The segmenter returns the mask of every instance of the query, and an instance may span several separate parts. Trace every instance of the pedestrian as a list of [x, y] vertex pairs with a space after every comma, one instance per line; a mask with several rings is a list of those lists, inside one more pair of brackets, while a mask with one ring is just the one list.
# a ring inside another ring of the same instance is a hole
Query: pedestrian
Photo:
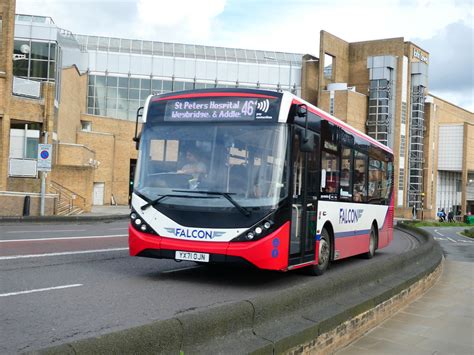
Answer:
[[445, 222], [446, 218], [446, 214], [444, 210], [445, 209], [441, 209], [440, 223], [441, 222]]
[[454, 222], [454, 214], [452, 210], [451, 209], [448, 213], [448, 222]]

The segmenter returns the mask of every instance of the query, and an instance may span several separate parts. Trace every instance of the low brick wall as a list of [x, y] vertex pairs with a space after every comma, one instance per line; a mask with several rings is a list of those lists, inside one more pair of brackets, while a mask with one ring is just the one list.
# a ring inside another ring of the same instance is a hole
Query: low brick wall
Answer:
[[[22, 194], [0, 193], [0, 217], [18, 217], [23, 216], [23, 211], [25, 200], [25, 196], [30, 196], [30, 216], [40, 216], [40, 194]], [[47, 195], [45, 198], [45, 205], [44, 216], [50, 216], [55, 214], [55, 203], [56, 197], [53, 195]]]
[[302, 344], [286, 352], [291, 355], [302, 354], [330, 354], [348, 345], [399, 311], [415, 301], [431, 288], [440, 279], [444, 264], [440, 264], [432, 273], [427, 276], [388, 300], [383, 302], [375, 307], [341, 324], [331, 331], [320, 335], [315, 339], [305, 344]]

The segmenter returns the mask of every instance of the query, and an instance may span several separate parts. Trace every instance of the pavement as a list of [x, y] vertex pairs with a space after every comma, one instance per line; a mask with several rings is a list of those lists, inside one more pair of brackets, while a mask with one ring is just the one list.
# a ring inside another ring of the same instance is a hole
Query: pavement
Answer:
[[[461, 258], [447, 252], [454, 242], [449, 240], [456, 240], [458, 244], [460, 239], [454, 239], [456, 234], [458, 238], [465, 238], [457, 234], [464, 228], [453, 229], [449, 235], [441, 228], [439, 232], [446, 235], [446, 241], [440, 241], [446, 257], [441, 278], [433, 287], [417, 300], [403, 309], [387, 320], [367, 333], [362, 337], [336, 353], [337, 355], [376, 354], [474, 354], [474, 292], [474, 258]], [[467, 256], [472, 256], [474, 245], [470, 239], [465, 239], [470, 243], [462, 243], [462, 248]]]
[[117, 206], [107, 205], [101, 206], [92, 206], [91, 211], [79, 215], [65, 216], [59, 216], [55, 215], [49, 216], [37, 216], [15, 217], [10, 216], [4, 217], [0, 216], [0, 224], [9, 223], [17, 223], [17, 221], [35, 223], [46, 223], [77, 222], [84, 222], [106, 220], [118, 220], [127, 219], [130, 213], [130, 209], [128, 205], [119, 205]]
[[87, 212], [82, 214], [81, 216], [111, 216], [128, 215], [130, 212], [130, 207], [127, 205], [119, 205], [115, 206], [109, 205], [105, 205], [101, 206], [92, 206], [91, 212]]

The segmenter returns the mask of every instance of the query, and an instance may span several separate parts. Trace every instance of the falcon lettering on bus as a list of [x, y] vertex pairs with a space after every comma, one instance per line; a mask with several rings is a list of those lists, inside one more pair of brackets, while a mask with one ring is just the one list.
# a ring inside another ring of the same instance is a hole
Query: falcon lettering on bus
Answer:
[[371, 259], [377, 250], [390, 244], [393, 233], [393, 154], [390, 149], [343, 122], [290, 93], [245, 89], [211, 89], [179, 92], [149, 97], [140, 116], [144, 122], [141, 134], [135, 137], [139, 153], [135, 177], [129, 233], [130, 255], [135, 256], [195, 261], [202, 263], [246, 263], [262, 269], [284, 271], [306, 267], [311, 274], [323, 274], [331, 261], [361, 254]]

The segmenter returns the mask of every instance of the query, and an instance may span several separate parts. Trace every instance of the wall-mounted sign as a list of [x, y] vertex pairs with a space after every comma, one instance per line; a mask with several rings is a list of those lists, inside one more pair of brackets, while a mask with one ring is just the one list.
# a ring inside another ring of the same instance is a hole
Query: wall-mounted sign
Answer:
[[416, 58], [423, 62], [428, 63], [428, 56], [424, 55], [419, 49], [415, 48], [413, 48], [413, 58]]

